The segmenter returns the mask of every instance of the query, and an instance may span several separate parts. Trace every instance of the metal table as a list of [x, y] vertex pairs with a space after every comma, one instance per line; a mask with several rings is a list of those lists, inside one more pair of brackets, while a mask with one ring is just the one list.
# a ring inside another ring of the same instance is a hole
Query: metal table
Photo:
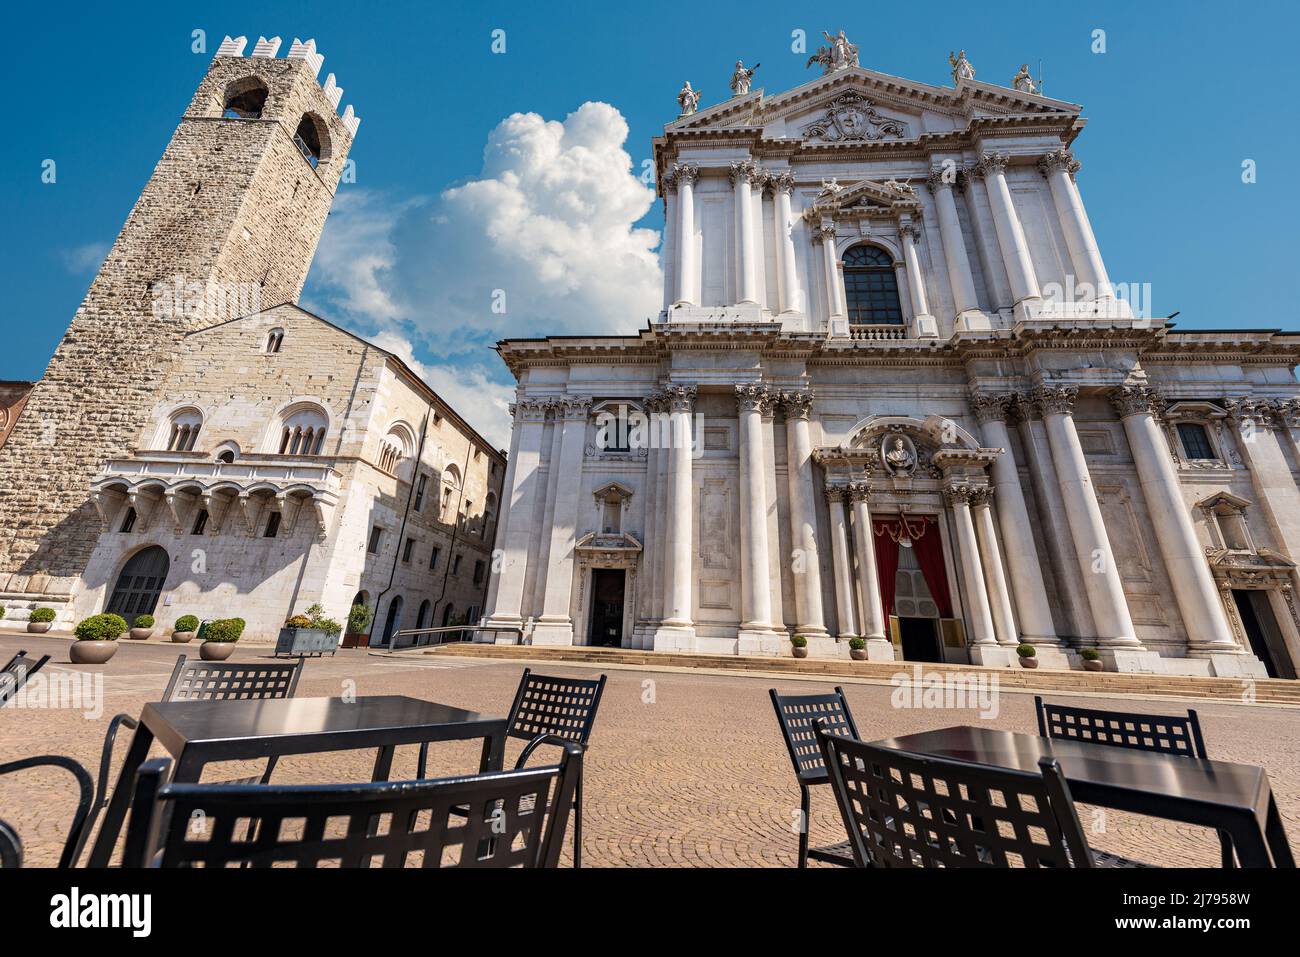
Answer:
[[1230, 837], [1243, 867], [1295, 867], [1265, 770], [1257, 767], [1178, 755], [1172, 755], [967, 726], [958, 726], [875, 741], [876, 746], [1039, 774], [1038, 759], [1044, 756], [1056, 756], [1074, 799], [1079, 802], [1218, 829]]
[[395, 746], [483, 738], [480, 772], [502, 769], [508, 720], [405, 696], [359, 697], [350, 702], [337, 698], [183, 701], [146, 704], [133, 737], [88, 862], [89, 867], [107, 867], [132, 797], [136, 774], [156, 739], [176, 761], [173, 782], [196, 783], [206, 763], [378, 747], [372, 780], [380, 782], [389, 778]]

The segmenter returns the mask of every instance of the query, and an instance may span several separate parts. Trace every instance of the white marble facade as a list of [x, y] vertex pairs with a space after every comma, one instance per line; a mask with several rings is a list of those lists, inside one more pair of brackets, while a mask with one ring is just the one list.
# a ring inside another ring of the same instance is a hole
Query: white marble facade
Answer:
[[746, 90], [703, 110], [690, 98], [654, 144], [665, 213], [663, 313], [648, 328], [621, 336], [505, 340], [498, 347], [519, 385], [487, 623], [523, 627], [531, 641], [748, 654], [785, 654], [790, 634], [807, 634], [813, 655], [847, 656], [847, 638], [864, 637], [869, 656], [1015, 665], [1017, 644], [1031, 642], [1045, 666], [1079, 666], [1079, 648], [1096, 647], [1110, 669], [1215, 675], [1294, 676], [1300, 650], [1294, 594], [1300, 546], [1300, 393], [1295, 376], [1300, 334], [1274, 331], [1183, 332], [1132, 307], [1136, 296], [1111, 282], [1079, 194], [1072, 144], [1084, 125], [1078, 105], [977, 81], [955, 67], [954, 87], [933, 87], [875, 73], [828, 49], [821, 77], [777, 97]]

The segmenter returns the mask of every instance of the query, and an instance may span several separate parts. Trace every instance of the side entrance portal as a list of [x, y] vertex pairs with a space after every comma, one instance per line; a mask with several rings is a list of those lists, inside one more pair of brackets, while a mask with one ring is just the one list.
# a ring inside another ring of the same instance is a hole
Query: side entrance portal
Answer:
[[597, 568], [592, 570], [592, 593], [589, 644], [593, 645], [618, 647], [622, 645], [623, 632], [626, 573], [624, 569]]

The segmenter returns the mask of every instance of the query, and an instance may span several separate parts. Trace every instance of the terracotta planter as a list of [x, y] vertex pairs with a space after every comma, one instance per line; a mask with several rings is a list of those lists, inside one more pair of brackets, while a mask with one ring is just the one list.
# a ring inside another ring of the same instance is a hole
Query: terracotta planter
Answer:
[[28, 633], [41, 634], [48, 632], [52, 626], [52, 622], [40, 622], [28, 621], [26, 629]]
[[866, 649], [856, 649], [850, 648], [850, 657], [854, 660], [861, 661], [865, 661], [868, 657]]
[[71, 662], [75, 664], [101, 664], [108, 661], [117, 652], [117, 640], [77, 640], [69, 648]]
[[136, 640], [147, 640], [153, 633], [153, 628], [131, 628], [128, 633], [130, 638]]
[[792, 647], [792, 653], [795, 658], [807, 658], [808, 654], [808, 648], [806, 647]]
[[191, 631], [173, 631], [171, 637], [171, 641], [177, 643], [189, 643], [195, 636], [195, 632]]
[[1034, 669], [1038, 667], [1038, 660], [1034, 657], [1020, 657], [1019, 660], [1020, 664], [1023, 668]]
[[205, 641], [200, 646], [200, 655], [202, 660], [211, 661], [223, 661], [227, 659], [234, 653], [235, 642], [221, 642]]
[[1100, 672], [1104, 670], [1104, 663], [1100, 660], [1082, 660], [1082, 666], [1083, 670], [1091, 672]]

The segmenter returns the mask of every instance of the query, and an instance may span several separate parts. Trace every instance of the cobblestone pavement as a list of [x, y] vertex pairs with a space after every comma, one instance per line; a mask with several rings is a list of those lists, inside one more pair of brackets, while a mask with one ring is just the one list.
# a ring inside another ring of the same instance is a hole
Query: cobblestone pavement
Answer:
[[[798, 793], [766, 692], [773, 684], [787, 694], [830, 690], [833, 682], [611, 668], [586, 767], [585, 866], [793, 866]], [[93, 718], [68, 708], [0, 710], [0, 763], [40, 752], [72, 755], [95, 771], [106, 725], [116, 712], [139, 713], [144, 703], [158, 698], [179, 652], [197, 657], [198, 647], [122, 641], [115, 657], [105, 666], [70, 666], [66, 639], [0, 635], [0, 662], [22, 647], [33, 655], [52, 654], [46, 672], [100, 672], [104, 675], [102, 713]], [[448, 657], [388, 659], [349, 649], [332, 658], [308, 660], [298, 696], [332, 696], [354, 687], [357, 695], [403, 694], [490, 713], [508, 710], [522, 665]], [[1300, 849], [1300, 710], [1200, 702], [1197, 706], [1210, 750], [1216, 758], [1266, 767], [1293, 845]], [[1150, 862], [1176, 866], [1216, 865], [1218, 844], [1208, 830], [1115, 812], [1080, 809], [1095, 846]], [[0, 778], [0, 815], [23, 836], [30, 864], [51, 865], [57, 857], [75, 800], [65, 772], [39, 770]], [[894, 709], [888, 685], [844, 684], [861, 733], [869, 739], [951, 725], [980, 723], [975, 710]], [[276, 768], [276, 782], [368, 781], [374, 752], [345, 752], [283, 759]], [[1034, 732], [1032, 694], [1003, 692], [992, 728]], [[830, 792], [815, 790], [811, 826], [813, 844], [840, 841], [844, 835]], [[431, 748], [431, 773], [460, 773], [477, 767], [478, 743]], [[1167, 700], [1097, 699], [1096, 706], [1173, 713], [1187, 705]], [[415, 748], [398, 751], [393, 779], [414, 776]], [[204, 779], [233, 777], [261, 769], [250, 765], [210, 768]], [[595, 673], [588, 667], [556, 664], [547, 672], [580, 676]], [[268, 649], [241, 645], [233, 660], [255, 660]], [[506, 760], [512, 762], [521, 743], [511, 741]]]

